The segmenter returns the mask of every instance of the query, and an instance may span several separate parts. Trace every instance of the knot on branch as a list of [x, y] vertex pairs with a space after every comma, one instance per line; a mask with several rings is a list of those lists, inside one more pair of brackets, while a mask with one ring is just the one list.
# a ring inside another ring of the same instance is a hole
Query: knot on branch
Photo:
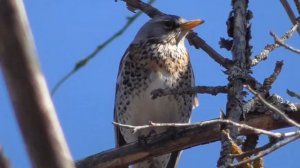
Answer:
[[244, 82], [248, 81], [246, 80], [249, 79], [249, 73], [251, 73], [251, 71], [250, 70], [246, 70], [237, 65], [234, 65], [224, 73], [228, 74], [228, 79], [231, 80], [235, 80], [239, 79], [243, 81]]

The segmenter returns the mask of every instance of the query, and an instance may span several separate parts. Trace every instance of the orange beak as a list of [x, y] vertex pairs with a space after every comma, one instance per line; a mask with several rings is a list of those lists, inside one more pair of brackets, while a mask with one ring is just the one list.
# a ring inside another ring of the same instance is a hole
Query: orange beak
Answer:
[[180, 24], [180, 27], [182, 31], [187, 31], [192, 29], [204, 23], [204, 20], [196, 19], [198, 20], [194, 20], [188, 21], [184, 23]]

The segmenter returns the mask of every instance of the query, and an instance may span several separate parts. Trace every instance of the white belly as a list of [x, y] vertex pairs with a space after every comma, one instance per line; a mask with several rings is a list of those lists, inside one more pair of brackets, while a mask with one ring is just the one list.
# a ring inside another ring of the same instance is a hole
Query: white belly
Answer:
[[[167, 96], [159, 97], [155, 99], [152, 99], [151, 92], [156, 89], [163, 88], [169, 88], [174, 82], [167, 74], [159, 73], [152, 73], [150, 76], [151, 82], [148, 86], [146, 90], [142, 91], [137, 97], [135, 95], [127, 109], [125, 116], [131, 119], [124, 124], [137, 125], [144, 125], [149, 124], [149, 121], [160, 123], [186, 122], [189, 121], [182, 121], [181, 111], [180, 105], [174, 96]], [[150, 129], [143, 130], [133, 135], [129, 133], [130, 134], [126, 134], [131, 130], [121, 129], [123, 133], [125, 140], [128, 142], [136, 141], [139, 135], [143, 135], [148, 136]], [[165, 131], [165, 129], [155, 129], [155, 132], [158, 133]]]

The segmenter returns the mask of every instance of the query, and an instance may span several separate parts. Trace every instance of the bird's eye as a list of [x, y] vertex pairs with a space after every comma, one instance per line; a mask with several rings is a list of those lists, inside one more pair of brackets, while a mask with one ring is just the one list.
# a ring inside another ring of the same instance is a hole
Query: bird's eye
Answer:
[[175, 27], [176, 29], [176, 23], [173, 21], [165, 21], [164, 24], [165, 29], [170, 30], [174, 29]]

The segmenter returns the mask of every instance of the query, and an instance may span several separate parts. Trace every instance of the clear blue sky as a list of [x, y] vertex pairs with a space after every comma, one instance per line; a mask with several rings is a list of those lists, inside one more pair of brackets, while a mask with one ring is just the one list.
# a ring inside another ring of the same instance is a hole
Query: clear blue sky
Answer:
[[[64, 75], [71, 70], [76, 62], [91, 53], [97, 46], [108, 38], [125, 24], [127, 16], [133, 15], [126, 8], [123, 2], [92, 0], [87, 1], [77, 0], [67, 0], [55, 1], [51, 0], [35, 1], [24, 0], [35, 40], [41, 66], [47, 80], [49, 88], [53, 88], [54, 84]], [[127, 47], [142, 24], [148, 20], [147, 16], [143, 15], [124, 34], [105, 49], [93, 60], [63, 85], [53, 98], [64, 132], [74, 159], [79, 159], [114, 147], [114, 136], [112, 123], [116, 76], [120, 59]], [[166, 13], [175, 14], [188, 19], [203, 18], [206, 22], [195, 30], [209, 44], [226, 57], [231, 57], [231, 53], [219, 48], [218, 43], [220, 37], [227, 37], [225, 24], [230, 8], [231, 1], [212, 0], [208, 1], [191, 0], [187, 1], [158, 0], [154, 5]], [[274, 42], [268, 32], [272, 30], [280, 36], [292, 26], [279, 1], [269, 0], [263, 1], [250, 1], [250, 8], [254, 14], [252, 21], [252, 42], [254, 55], [260, 52], [266, 44]], [[15, 168], [25, 168], [30, 166], [16, 122], [3, 80], [3, 76], [0, 75], [0, 143]], [[260, 82], [273, 71], [276, 60], [285, 60], [284, 68], [279, 78], [273, 86], [272, 91], [291, 101], [298, 101], [290, 97], [284, 92], [287, 88], [299, 92], [300, 81], [299, 77], [295, 77], [299, 72], [300, 56], [283, 49], [279, 49], [272, 53], [270, 58], [253, 69], [253, 74]], [[197, 85], [226, 85], [226, 76], [222, 73], [223, 69], [203, 52], [187, 45], [190, 52], [196, 78]], [[215, 167], [219, 156], [220, 143], [218, 142], [185, 150], [180, 161], [180, 167]], [[300, 141], [296, 141], [266, 157], [265, 162], [266, 167], [299, 167]], [[199, 95], [200, 105], [193, 113], [193, 122], [219, 117], [220, 108], [225, 110], [226, 96]], [[287, 43], [300, 48], [300, 37], [296, 33]]]

